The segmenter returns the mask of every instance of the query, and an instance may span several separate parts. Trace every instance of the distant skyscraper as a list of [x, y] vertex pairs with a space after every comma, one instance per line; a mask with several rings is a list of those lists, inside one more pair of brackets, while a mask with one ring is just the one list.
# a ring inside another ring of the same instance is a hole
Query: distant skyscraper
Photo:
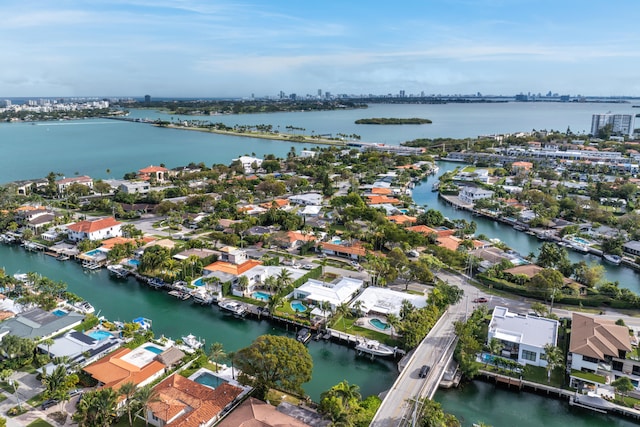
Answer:
[[633, 125], [634, 117], [630, 114], [614, 114], [608, 113], [606, 114], [596, 114], [592, 115], [592, 119], [591, 134], [596, 136], [601, 129], [608, 125], [611, 125], [611, 133], [621, 135], [631, 135], [633, 132]]
[[399, 95], [402, 98], [406, 97], [405, 96], [405, 90], [400, 90]]
[[145, 95], [144, 98], [144, 103], [148, 105], [151, 103], [151, 96], [149, 95]]
[[317, 91], [317, 95], [318, 97], [322, 97], [322, 89], [318, 89]]

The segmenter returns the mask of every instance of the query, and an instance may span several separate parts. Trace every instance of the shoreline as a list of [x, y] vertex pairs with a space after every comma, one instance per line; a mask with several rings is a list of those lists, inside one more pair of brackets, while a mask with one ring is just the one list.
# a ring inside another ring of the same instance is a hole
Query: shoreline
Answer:
[[230, 136], [246, 137], [251, 138], [271, 140], [281, 141], [293, 143], [301, 143], [327, 145], [340, 146], [347, 146], [347, 142], [320, 138], [315, 138], [305, 135], [294, 136], [280, 133], [276, 134], [271, 134], [256, 132], [242, 132], [226, 131], [215, 129], [209, 129], [187, 126], [181, 126], [172, 124], [166, 125], [152, 124], [156, 127], [180, 130], [194, 131], [219, 134]]

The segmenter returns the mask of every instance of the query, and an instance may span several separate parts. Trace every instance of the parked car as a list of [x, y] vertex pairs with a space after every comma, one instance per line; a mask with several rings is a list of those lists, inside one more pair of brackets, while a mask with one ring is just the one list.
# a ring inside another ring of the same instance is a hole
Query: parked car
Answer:
[[423, 365], [420, 370], [419, 375], [420, 378], [425, 378], [428, 374], [430, 370], [430, 367], [427, 365]]
[[474, 303], [487, 303], [488, 301], [488, 299], [484, 297], [480, 297], [473, 300]]
[[351, 261], [350, 264], [354, 267], [359, 268], [360, 266], [358, 262], [356, 261]]
[[57, 404], [59, 400], [55, 399], [48, 399], [41, 404], [41, 409], [44, 410], [45, 410]]
[[80, 394], [82, 393], [82, 390], [80, 389], [74, 389], [70, 391], [69, 390], [68, 395], [70, 398]]
[[311, 264], [304, 264], [302, 268], [306, 270], [311, 270], [315, 267]]

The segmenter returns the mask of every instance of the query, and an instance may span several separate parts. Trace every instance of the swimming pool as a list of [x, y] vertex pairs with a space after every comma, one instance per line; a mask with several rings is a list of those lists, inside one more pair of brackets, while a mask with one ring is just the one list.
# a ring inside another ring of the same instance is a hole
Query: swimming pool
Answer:
[[109, 338], [113, 336], [112, 334], [106, 331], [97, 330], [89, 333], [87, 334], [92, 338], [93, 338], [98, 341], [100, 341]]
[[102, 251], [98, 249], [94, 249], [94, 250], [89, 251], [84, 254], [91, 257], [94, 257], [98, 255], [103, 254], [103, 251]]
[[265, 301], [269, 301], [270, 297], [270, 294], [264, 292], [258, 291], [257, 291], [252, 294], [252, 296], [253, 298], [258, 300]]
[[307, 308], [302, 302], [298, 301], [292, 301], [291, 304], [291, 308], [296, 312], [297, 312], [301, 313], [306, 311], [308, 309]]
[[127, 261], [127, 263], [128, 265], [138, 267], [140, 263], [140, 261], [136, 259], [131, 259]]
[[482, 362], [487, 363], [492, 363], [494, 358], [494, 356], [490, 354], [484, 353], [482, 353], [481, 358]]
[[65, 311], [58, 309], [57, 309], [51, 313], [55, 315], [56, 316], [61, 317], [66, 315], [69, 314]]
[[571, 240], [578, 243], [585, 245], [590, 245], [591, 243], [591, 242], [587, 240], [580, 237], [574, 236], [573, 236], [569, 239]]
[[381, 330], [385, 330], [390, 328], [389, 324], [384, 322], [377, 318], [373, 318], [369, 320], [369, 323], [377, 329]]
[[207, 372], [203, 372], [192, 380], [198, 383], [210, 387], [215, 388], [227, 382], [220, 378]]
[[333, 237], [331, 241], [331, 243], [335, 244], [339, 244], [338, 245], [342, 243], [342, 241], [340, 237]]
[[204, 283], [203, 277], [201, 277], [197, 279], [193, 282], [193, 285], [198, 287], [203, 286], [205, 285], [205, 281]]
[[163, 350], [157, 347], [148, 345], [150, 346], [145, 346], [144, 349], [151, 352], [155, 354], [160, 354], [164, 351]]

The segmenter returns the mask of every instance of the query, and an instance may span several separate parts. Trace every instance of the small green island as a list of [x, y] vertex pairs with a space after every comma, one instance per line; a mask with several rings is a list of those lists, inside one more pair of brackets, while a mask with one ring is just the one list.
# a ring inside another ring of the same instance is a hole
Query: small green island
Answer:
[[414, 124], [430, 124], [433, 122], [429, 119], [417, 118], [367, 118], [363, 119], [359, 119], [355, 121], [355, 124], [364, 124], [387, 125], [391, 125]]

